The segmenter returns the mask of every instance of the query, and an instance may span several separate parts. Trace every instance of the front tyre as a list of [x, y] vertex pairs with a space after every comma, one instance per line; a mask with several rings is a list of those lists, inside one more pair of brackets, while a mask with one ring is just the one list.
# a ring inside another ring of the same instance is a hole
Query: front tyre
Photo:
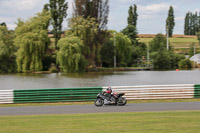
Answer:
[[126, 105], [127, 101], [126, 98], [122, 97], [120, 97], [117, 102], [118, 107], [119, 106], [123, 106]]
[[95, 106], [99, 107], [103, 105], [104, 103], [103, 99], [101, 98], [97, 98], [94, 103], [95, 105]]

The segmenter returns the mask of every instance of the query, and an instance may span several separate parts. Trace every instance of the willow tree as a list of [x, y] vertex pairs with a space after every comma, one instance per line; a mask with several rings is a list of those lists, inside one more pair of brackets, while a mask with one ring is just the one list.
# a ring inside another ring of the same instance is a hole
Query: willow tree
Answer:
[[85, 64], [85, 59], [82, 53], [83, 45], [82, 40], [80, 38], [73, 36], [67, 36], [67, 37], [60, 39], [58, 43], [59, 50], [57, 54], [57, 60], [60, 65], [61, 70], [65, 72], [79, 72], [84, 71], [86, 63]]
[[17, 58], [16, 60], [17, 64], [17, 68], [18, 72], [36, 71], [41, 70], [43, 69], [42, 59], [45, 54], [49, 44], [48, 31], [48, 27], [50, 18], [50, 14], [47, 10], [46, 12], [44, 9], [42, 13], [38, 13], [37, 16], [30, 18], [28, 21], [24, 22], [19, 19], [17, 25], [17, 27], [15, 31], [16, 32], [15, 45], [17, 46], [18, 50], [16, 54]]
[[114, 40], [116, 43], [116, 52], [117, 62], [118, 66], [120, 66], [124, 67], [128, 65], [129, 62], [130, 64], [132, 52], [132, 45], [131, 40], [128, 38], [129, 37], [121, 33], [117, 33], [115, 37], [112, 39], [116, 39]]
[[110, 39], [103, 45], [101, 52], [102, 65], [105, 67], [109, 67], [114, 66], [114, 55], [116, 55], [116, 62], [118, 67], [124, 67], [128, 66], [128, 65], [131, 61], [132, 47], [131, 40], [125, 35], [121, 33], [116, 33], [115, 35], [113, 31], [110, 32], [112, 32], [111, 35], [112, 35]]
[[96, 51], [98, 48], [95, 43], [96, 35], [98, 31], [98, 24], [96, 23], [94, 18], [89, 18], [85, 19], [82, 17], [78, 17], [76, 18], [72, 18], [70, 22], [69, 27], [71, 28], [69, 33], [67, 34], [71, 34], [75, 36], [80, 37], [83, 42], [84, 46], [83, 53], [86, 59], [87, 61], [88, 59], [88, 66], [95, 66], [96, 62], [95, 61], [96, 56]]
[[14, 34], [13, 32], [8, 30], [6, 26], [7, 25], [3, 25], [1, 26], [0, 27], [0, 72], [11, 72], [15, 71], [15, 55], [14, 57], [15, 48], [13, 44], [14, 42], [13, 43], [14, 38]]

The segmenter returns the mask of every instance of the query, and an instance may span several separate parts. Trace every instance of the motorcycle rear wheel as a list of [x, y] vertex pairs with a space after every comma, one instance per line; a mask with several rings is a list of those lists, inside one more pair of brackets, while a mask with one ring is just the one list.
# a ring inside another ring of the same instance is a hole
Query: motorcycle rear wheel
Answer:
[[127, 101], [126, 98], [122, 97], [118, 99], [117, 104], [118, 106], [122, 106], [126, 105]]
[[103, 105], [104, 103], [103, 99], [101, 98], [97, 98], [94, 103], [95, 105], [95, 106], [99, 107]]

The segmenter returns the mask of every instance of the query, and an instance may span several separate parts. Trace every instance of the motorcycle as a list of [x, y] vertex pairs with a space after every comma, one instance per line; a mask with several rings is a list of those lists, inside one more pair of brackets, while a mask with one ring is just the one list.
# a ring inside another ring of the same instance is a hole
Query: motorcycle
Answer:
[[115, 93], [111, 94], [111, 95], [110, 99], [107, 95], [106, 97], [106, 93], [104, 92], [102, 92], [98, 94], [96, 99], [94, 103], [97, 107], [99, 107], [103, 105], [115, 105], [122, 106], [126, 105], [127, 101], [126, 98], [122, 97], [122, 96], [126, 94], [124, 93]]

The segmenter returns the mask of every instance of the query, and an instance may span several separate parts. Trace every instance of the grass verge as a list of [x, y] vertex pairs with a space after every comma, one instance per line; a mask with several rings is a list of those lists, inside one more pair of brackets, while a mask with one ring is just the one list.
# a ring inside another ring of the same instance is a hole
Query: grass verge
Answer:
[[[92, 101], [90, 102], [67, 102], [51, 103], [32, 103], [16, 104], [0, 104], [0, 107], [15, 107], [30, 106], [50, 106], [65, 105], [83, 105], [94, 104], [94, 102]], [[128, 100], [128, 103], [155, 103], [170, 102], [200, 102], [200, 98], [198, 99], [171, 99], [155, 100]]]
[[[198, 42], [197, 38], [169, 38], [170, 43], [173, 43], [171, 44], [176, 43], [181, 43], [179, 44], [183, 43], [187, 43], [191, 44], [192, 43], [198, 43]], [[149, 43], [149, 42], [153, 40], [153, 38], [139, 38], [139, 42]]]
[[56, 115], [45, 115], [23, 116], [0, 116], [0, 126], [1, 124], [0, 132], [5, 133], [65, 133], [114, 133], [118, 132], [135, 133], [146, 133], [144, 132], [153, 133], [167, 133], [171, 132], [176, 133], [196, 133], [200, 131], [200, 111], [185, 111], [183, 112], [153, 112], [131, 113], [113, 113], [91, 114], [78, 114]]

